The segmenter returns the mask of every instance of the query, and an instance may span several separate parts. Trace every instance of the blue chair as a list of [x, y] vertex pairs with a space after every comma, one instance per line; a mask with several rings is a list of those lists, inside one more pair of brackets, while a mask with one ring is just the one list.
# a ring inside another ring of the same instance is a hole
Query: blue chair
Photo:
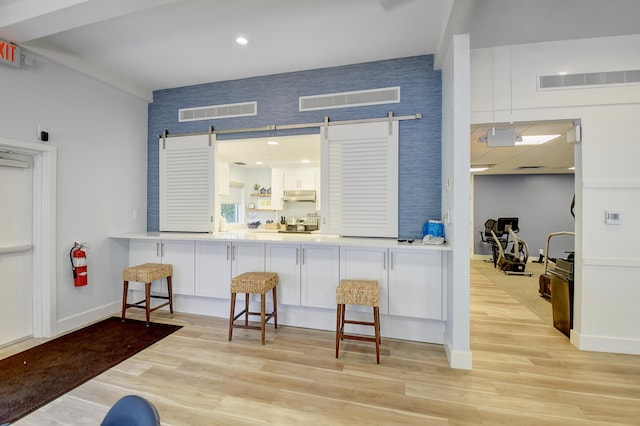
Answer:
[[136, 395], [127, 395], [117, 401], [109, 411], [103, 420], [100, 426], [161, 426], [160, 417], [154, 405], [146, 399]]

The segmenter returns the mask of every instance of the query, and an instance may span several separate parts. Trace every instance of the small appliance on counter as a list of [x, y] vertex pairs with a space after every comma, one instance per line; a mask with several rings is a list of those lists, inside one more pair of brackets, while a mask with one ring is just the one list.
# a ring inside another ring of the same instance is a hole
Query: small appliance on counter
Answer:
[[318, 216], [309, 216], [305, 218], [286, 218], [286, 228], [279, 231], [281, 233], [302, 233], [309, 234], [319, 229], [319, 220]]

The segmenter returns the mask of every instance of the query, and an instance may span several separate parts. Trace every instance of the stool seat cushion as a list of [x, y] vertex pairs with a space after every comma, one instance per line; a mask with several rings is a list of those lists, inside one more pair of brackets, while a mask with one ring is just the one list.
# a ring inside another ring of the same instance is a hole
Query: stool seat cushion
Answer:
[[345, 279], [340, 281], [340, 283], [336, 290], [336, 298], [337, 304], [348, 304], [378, 307], [380, 302], [379, 282], [375, 280], [349, 280]]
[[278, 277], [277, 273], [267, 272], [247, 272], [232, 278], [231, 287], [231, 293], [240, 293], [263, 294], [272, 289], [278, 284]]
[[172, 264], [145, 263], [140, 265], [128, 267], [123, 270], [122, 277], [123, 281], [129, 281], [145, 283], [149, 283], [173, 275]]

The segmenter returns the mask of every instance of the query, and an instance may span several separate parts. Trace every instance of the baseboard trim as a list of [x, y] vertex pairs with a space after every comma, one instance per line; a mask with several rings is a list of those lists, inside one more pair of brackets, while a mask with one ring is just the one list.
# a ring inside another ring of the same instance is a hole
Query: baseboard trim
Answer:
[[620, 353], [623, 354], [640, 355], [640, 339], [621, 338], [617, 338], [598, 336], [582, 335], [574, 330], [571, 330], [570, 342], [580, 350], [600, 352]]
[[469, 351], [457, 351], [453, 350], [448, 340], [444, 345], [445, 352], [451, 368], [459, 369], [472, 370], [472, 353]]
[[57, 335], [59, 335], [78, 328], [83, 327], [89, 324], [113, 315], [120, 312], [122, 307], [121, 302], [114, 302], [103, 306], [69, 317], [57, 321], [56, 325]]

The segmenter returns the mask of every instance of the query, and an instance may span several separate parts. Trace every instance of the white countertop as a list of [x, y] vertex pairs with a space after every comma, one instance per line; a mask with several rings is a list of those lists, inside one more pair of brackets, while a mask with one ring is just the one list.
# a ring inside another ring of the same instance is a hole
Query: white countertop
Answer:
[[435, 245], [423, 244], [421, 240], [417, 240], [412, 243], [400, 242], [396, 239], [384, 238], [342, 237], [335, 235], [328, 235], [317, 233], [310, 234], [280, 233], [276, 230], [251, 230], [247, 229], [228, 232], [204, 233], [160, 232], [137, 232], [111, 235], [111, 238], [134, 239], [206, 241], [251, 241], [274, 242], [308, 244], [329, 244], [345, 246], [347, 245], [373, 247], [396, 248], [405, 248], [448, 251], [452, 250], [449, 244]]

